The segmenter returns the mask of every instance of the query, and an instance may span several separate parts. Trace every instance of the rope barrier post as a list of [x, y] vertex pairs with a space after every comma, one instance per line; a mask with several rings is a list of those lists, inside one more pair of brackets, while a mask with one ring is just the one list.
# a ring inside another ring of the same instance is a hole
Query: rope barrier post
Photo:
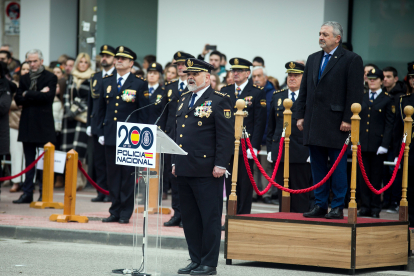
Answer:
[[350, 201], [348, 207], [348, 224], [356, 224], [357, 220], [357, 204], [355, 198], [356, 189], [357, 167], [357, 152], [359, 140], [360, 118], [359, 114], [361, 111], [361, 105], [357, 103], [353, 103], [351, 107], [351, 111], [353, 112], [353, 116], [351, 118], [351, 131], [352, 153], [352, 169], [351, 174]]
[[243, 119], [246, 115], [246, 113], [242, 111], [245, 107], [245, 101], [241, 99], [236, 101], [236, 105], [237, 111], [234, 115], [235, 115], [235, 147], [233, 165], [232, 178], [231, 193], [229, 197], [228, 206], [228, 215], [237, 215], [237, 199], [236, 190], [237, 182], [238, 168], [239, 156], [240, 140], [242, 135], [243, 123]]
[[30, 204], [30, 208], [42, 209], [47, 208], [63, 209], [63, 203], [57, 202], [53, 202], [54, 182], [54, 159], [55, 147], [52, 143], [48, 142], [48, 143], [44, 145], [44, 152], [43, 169], [42, 192], [42, 202], [33, 202]]
[[[290, 141], [291, 129], [292, 113], [291, 108], [293, 104], [292, 100], [286, 98], [283, 102], [283, 106], [285, 107], [285, 111], [283, 112], [284, 116], [285, 139], [285, 144], [284, 167], [284, 187], [289, 189], [289, 153]], [[290, 212], [290, 193], [286, 192], [287, 191], [282, 191], [282, 200], [281, 205], [282, 203], [281, 210], [283, 212]], [[278, 149], [281, 150], [283, 149]]]
[[406, 106], [404, 109], [404, 113], [406, 116], [404, 119], [404, 134], [406, 134], [406, 137], [404, 153], [403, 171], [402, 182], [402, 197], [400, 202], [399, 213], [399, 221], [408, 221], [408, 210], [407, 191], [408, 183], [407, 185], [408, 177], [408, 166], [409, 148], [411, 141], [412, 125], [413, 121], [412, 116], [414, 112], [414, 108], [411, 106]]
[[73, 221], [83, 223], [88, 223], [88, 217], [84, 216], [75, 215], [76, 197], [77, 180], [78, 162], [78, 153], [72, 149], [67, 153], [66, 158], [66, 164], [65, 187], [64, 204], [63, 215], [56, 214], [52, 214], [49, 219], [51, 221], [64, 222]]

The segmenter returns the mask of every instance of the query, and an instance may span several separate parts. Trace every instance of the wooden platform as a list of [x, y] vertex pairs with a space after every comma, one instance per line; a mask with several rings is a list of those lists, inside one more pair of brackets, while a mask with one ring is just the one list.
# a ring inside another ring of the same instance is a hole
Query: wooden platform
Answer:
[[262, 214], [227, 216], [225, 255], [226, 263], [230, 265], [232, 259], [302, 265], [329, 267], [343, 269], [349, 269], [351, 273], [355, 273], [355, 269], [395, 266], [406, 266], [408, 262], [409, 240], [408, 222], [377, 219], [358, 218], [358, 224], [347, 224], [347, 217], [342, 220], [312, 219], [303, 218], [302, 214], [290, 213], [274, 213], [272, 214]]

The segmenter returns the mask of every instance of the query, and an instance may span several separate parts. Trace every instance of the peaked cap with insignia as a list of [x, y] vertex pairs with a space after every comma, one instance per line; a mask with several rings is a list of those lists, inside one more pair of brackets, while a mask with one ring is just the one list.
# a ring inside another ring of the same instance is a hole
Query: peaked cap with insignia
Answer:
[[151, 71], [159, 71], [157, 72], [162, 73], [163, 69], [162, 70], [162, 65], [158, 63], [154, 62], [155, 63], [151, 63], [148, 68], [147, 70], [148, 72]]
[[116, 49], [116, 57], [120, 56], [128, 58], [135, 61], [137, 57], [135, 53], [130, 49], [124, 46], [118, 46]]
[[249, 61], [245, 59], [241, 58], [233, 58], [229, 60], [229, 62], [232, 66], [231, 65], [231, 69], [245, 69], [250, 70], [250, 66], [253, 66], [253, 64]]
[[184, 73], [193, 72], [206, 72], [210, 73], [214, 68], [211, 64], [208, 63], [203, 60], [201, 60], [194, 58], [188, 58], [190, 59], [186, 59], [185, 64], [187, 67], [187, 68], [184, 72], [183, 70]]
[[408, 74], [408, 75], [412, 76], [410, 75], [414, 75], [414, 61], [412, 62], [411, 62], [407, 64]]
[[192, 55], [184, 52], [178, 51], [178, 52], [174, 54], [174, 57], [175, 63], [181, 62], [185, 62], [187, 60], [185, 59], [192, 58], [196, 58]]
[[285, 63], [285, 68], [287, 69], [286, 73], [290, 73], [303, 74], [305, 66], [303, 64], [296, 62], [292, 61]]
[[114, 47], [104, 44], [106, 45], [101, 46], [99, 55], [106, 54], [113, 56], [115, 56], [116, 51]]
[[380, 78], [382, 81], [384, 78], [383, 72], [382, 70], [373, 68], [373, 69], [368, 72], [367, 77], [369, 79], [375, 79]]

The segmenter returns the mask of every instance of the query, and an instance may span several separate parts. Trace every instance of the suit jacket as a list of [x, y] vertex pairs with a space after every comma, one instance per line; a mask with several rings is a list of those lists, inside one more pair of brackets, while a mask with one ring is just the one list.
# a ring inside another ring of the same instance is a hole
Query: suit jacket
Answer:
[[[249, 134], [252, 146], [259, 151], [262, 141], [263, 135], [265, 130], [267, 117], [266, 98], [266, 94], [262, 87], [257, 86], [253, 84], [253, 80], [249, 79], [247, 84], [240, 95], [236, 97], [235, 92], [235, 84], [226, 86], [221, 89], [221, 92], [229, 94], [233, 107], [233, 111], [236, 113], [237, 109], [235, 105], [238, 99], [244, 99], [251, 98], [246, 103], [246, 107], [244, 110], [248, 112], [248, 116], [244, 118], [243, 123], [246, 129]], [[239, 152], [242, 154], [242, 151]]]
[[[102, 122], [99, 125], [98, 136], [104, 136], [105, 140], [105, 145], [112, 146], [116, 146], [116, 138], [117, 122], [125, 122], [128, 116], [135, 110], [149, 104], [148, 95], [148, 83], [143, 78], [130, 74], [121, 88], [120, 92], [118, 92], [116, 74], [112, 74], [103, 79], [103, 84], [100, 92], [102, 96], [99, 101], [99, 107], [98, 116]], [[128, 122], [135, 123], [140, 123], [147, 124], [148, 122], [149, 109], [143, 109], [132, 114]], [[135, 92], [135, 96], [134, 101], [124, 101], [122, 97], [125, 90], [133, 90], [130, 92]]]
[[167, 82], [165, 84], [165, 91], [167, 91], [167, 95], [169, 103], [166, 112], [167, 112], [166, 117], [166, 122], [165, 131], [170, 138], [174, 139], [175, 135], [176, 121], [176, 114], [178, 106], [178, 103], [181, 96], [179, 95], [188, 91], [187, 87], [183, 90], [181, 92], [178, 86], [179, 84], [179, 80], [173, 80], [175, 81]]
[[[23, 75], [20, 80], [19, 86], [15, 98], [16, 104], [23, 106], [20, 120], [18, 141], [25, 142], [46, 144], [48, 141], [56, 145], [56, 137], [54, 125], [53, 109], [52, 108], [53, 103], [56, 92], [57, 78], [54, 74], [46, 70], [44, 70], [37, 80], [37, 90], [29, 90], [31, 82], [30, 78], [30, 74]], [[40, 91], [46, 86], [50, 88], [49, 92], [44, 93]], [[27, 93], [23, 97], [23, 92]]]
[[[153, 93], [149, 99], [149, 103], [154, 103], [154, 105], [151, 105], [150, 108], [149, 120], [149, 124], [154, 124], [155, 122], [161, 114], [163, 112], [164, 108], [168, 102], [168, 97], [166, 97], [165, 89], [166, 88], [160, 85], [158, 87]], [[161, 130], [165, 131], [166, 121], [168, 114], [168, 106], [166, 110], [165, 110], [157, 124], [157, 125]], [[158, 99], [161, 102], [157, 102]]]
[[318, 76], [324, 51], [320, 51], [313, 54], [308, 57], [301, 83], [300, 92], [297, 102], [297, 111], [294, 115], [296, 119], [304, 119], [304, 128], [303, 133], [304, 141], [304, 145], [312, 145], [332, 148], [341, 149], [349, 133], [340, 130], [342, 121], [350, 123], [352, 114], [350, 106], [354, 103], [361, 103], [363, 94], [363, 77], [364, 73], [363, 68], [362, 58], [358, 55], [342, 48], [340, 43], [333, 55], [330, 59], [318, 83]]
[[[210, 86], [195, 103], [192, 108], [188, 108], [192, 92], [183, 93], [179, 101], [179, 107], [176, 114], [177, 125], [175, 141], [184, 150], [189, 154], [187, 155], [172, 155], [172, 162], [175, 166], [175, 172], [177, 176], [198, 177], [212, 177], [212, 174], [214, 166], [226, 167], [233, 153], [234, 139], [234, 117], [231, 111], [232, 104], [228, 95], [215, 91]], [[195, 115], [195, 109], [210, 100], [211, 113], [208, 118], [205, 116], [201, 118]]]
[[377, 152], [378, 148], [381, 146], [388, 149], [391, 143], [392, 137], [392, 132], [395, 115], [392, 110], [392, 106], [394, 103], [393, 97], [383, 90], [372, 103], [370, 106], [369, 92], [364, 93], [361, 111], [359, 115], [361, 117], [360, 126], [360, 138], [361, 150], [364, 152]]
[[[283, 105], [284, 100], [291, 97], [288, 93], [288, 88], [273, 92], [273, 97], [271, 103], [271, 107], [268, 121], [267, 146], [267, 151], [272, 153], [271, 156], [273, 161], [276, 161], [279, 153], [279, 144], [284, 126], [283, 113], [285, 109]], [[306, 163], [307, 159], [309, 156], [309, 148], [303, 145], [303, 135], [296, 125], [296, 119], [292, 118], [289, 153], [289, 163]], [[295, 100], [290, 111], [295, 112], [297, 108], [297, 104]], [[283, 153], [281, 162], [284, 162], [284, 151]]]
[[[394, 135], [393, 139], [394, 157], [398, 157], [401, 147], [402, 140], [404, 133], [404, 121], [405, 116], [404, 112], [404, 108], [409, 105], [414, 107], [414, 94], [404, 95], [400, 96], [400, 102], [397, 109], [396, 114], [393, 131], [393, 135]], [[409, 166], [414, 166], [414, 152], [413, 147], [411, 142], [410, 146], [408, 162]], [[414, 126], [413, 128], [413, 132], [414, 134]], [[412, 142], [414, 141], [412, 138]], [[414, 136], [412, 133], [413, 138]]]

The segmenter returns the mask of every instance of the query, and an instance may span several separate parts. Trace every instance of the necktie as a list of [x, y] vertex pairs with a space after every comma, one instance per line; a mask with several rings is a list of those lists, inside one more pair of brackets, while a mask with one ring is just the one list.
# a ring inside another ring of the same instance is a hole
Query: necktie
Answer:
[[149, 97], [151, 97], [154, 91], [154, 89], [155, 88], [151, 87], [149, 89]]
[[320, 69], [318, 77], [318, 83], [323, 73], [324, 69], [325, 69], [331, 55], [332, 54], [329, 54], [325, 55], [325, 58], [321, 68]]
[[196, 93], [193, 93], [189, 107], [190, 110], [193, 106], [195, 102], [195, 99], [197, 95]]
[[373, 103], [373, 102], [375, 99], [376, 92], [371, 92], [370, 103], [370, 107]]
[[292, 102], [295, 102], [295, 93], [293, 92], [291, 92], [291, 98]]
[[118, 86], [118, 92], [120, 92], [122, 84], [121, 86], [121, 82], [123, 79], [121, 76], [118, 80], [118, 84], [117, 82]]
[[106, 72], [104, 77], [107, 77], [108, 75]]
[[236, 88], [236, 94], [235, 92], [236, 96], [237, 98], [239, 96], [241, 92], [241, 88], [239, 87]]
[[[180, 90], [184, 90], [184, 82], [181, 82], [180, 85]], [[181, 94], [181, 93], [180, 92], [180, 94]]]

